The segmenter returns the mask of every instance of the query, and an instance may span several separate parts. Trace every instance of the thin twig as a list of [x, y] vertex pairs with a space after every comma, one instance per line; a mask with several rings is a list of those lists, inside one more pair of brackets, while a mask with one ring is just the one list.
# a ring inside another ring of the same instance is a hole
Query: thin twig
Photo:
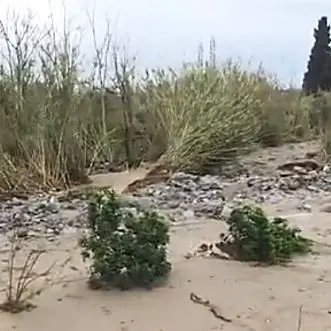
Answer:
[[228, 323], [230, 323], [233, 321], [222, 314], [220, 313], [218, 308], [216, 305], [212, 304], [211, 304], [209, 300], [204, 300], [200, 297], [194, 293], [191, 293], [190, 296], [190, 300], [195, 303], [198, 304], [202, 305], [208, 308], [211, 313], [212, 313], [214, 317]]
[[[56, 263], [52, 263], [51, 266], [42, 272], [38, 273], [34, 272], [37, 264], [43, 254], [47, 252], [46, 250], [32, 249], [34, 250], [29, 251], [25, 259], [22, 267], [16, 267], [17, 257], [17, 247], [20, 240], [15, 231], [13, 235], [10, 239], [11, 244], [9, 253], [8, 266], [8, 280], [6, 292], [6, 301], [0, 304], [0, 310], [1, 310], [13, 313], [18, 313], [24, 310], [32, 310], [35, 306], [28, 301], [38, 295], [46, 288], [44, 287], [40, 287], [35, 290], [30, 288], [32, 284], [39, 279], [44, 279], [49, 275], [50, 275]], [[69, 257], [60, 265], [61, 271], [72, 258]]]
[[300, 305], [299, 310], [297, 325], [297, 331], [300, 331], [301, 330], [302, 320], [302, 315], [303, 305]]

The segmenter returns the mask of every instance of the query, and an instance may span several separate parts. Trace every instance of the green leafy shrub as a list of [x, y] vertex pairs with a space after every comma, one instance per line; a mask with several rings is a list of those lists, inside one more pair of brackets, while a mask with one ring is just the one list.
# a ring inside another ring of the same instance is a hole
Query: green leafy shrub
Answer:
[[91, 279], [96, 280], [101, 284], [105, 284], [124, 289], [128, 289], [134, 286], [151, 287], [158, 281], [165, 278], [169, 273], [171, 269], [171, 265], [167, 260], [167, 254], [166, 250], [169, 239], [169, 228], [161, 216], [154, 212], [146, 211], [137, 216], [123, 209], [121, 203], [113, 191], [105, 190], [98, 193], [91, 201], [89, 205], [89, 234], [82, 239], [81, 244], [83, 248], [82, 254], [84, 259], [91, 258], [92, 262], [91, 267]]
[[311, 247], [312, 241], [301, 236], [300, 234], [301, 230], [297, 228], [291, 228], [286, 219], [277, 217], [270, 221], [261, 208], [252, 206], [245, 206], [233, 210], [228, 221], [229, 225], [229, 231], [233, 238], [235, 245], [238, 258], [248, 261], [258, 261], [272, 264], [285, 262], [290, 260], [295, 254], [303, 254], [309, 252]]

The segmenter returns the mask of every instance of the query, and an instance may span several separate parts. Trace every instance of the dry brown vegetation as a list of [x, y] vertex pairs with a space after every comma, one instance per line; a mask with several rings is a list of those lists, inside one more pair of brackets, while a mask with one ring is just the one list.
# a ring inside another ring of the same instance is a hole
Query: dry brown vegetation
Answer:
[[[7, 266], [3, 269], [6, 279], [1, 279], [1, 283], [5, 283], [5, 294], [4, 301], [0, 303], [0, 311], [9, 312], [15, 314], [24, 311], [29, 311], [37, 307], [32, 301], [35, 297], [40, 295], [43, 291], [52, 286], [53, 282], [57, 282], [60, 274], [71, 260], [70, 256], [60, 263], [53, 262], [46, 268], [40, 272], [38, 268], [41, 257], [47, 253], [47, 249], [33, 248], [29, 248], [20, 236], [18, 231], [15, 228], [7, 237], [9, 242], [8, 255], [8, 259], [3, 259], [2, 262], [7, 261]], [[58, 268], [57, 272], [53, 272], [56, 266]]]
[[330, 95], [322, 95], [314, 98], [301, 95], [300, 91], [288, 89], [284, 91], [277, 80], [261, 70], [248, 71], [239, 64], [229, 61], [215, 65], [215, 48], [211, 47], [209, 64], [200, 60], [195, 64], [183, 66], [180, 72], [155, 69], [147, 70], [145, 76], [138, 79], [135, 71], [133, 59], [123, 55], [113, 40], [109, 23], [101, 44], [95, 31], [93, 18], [89, 18], [95, 55], [92, 67], [84, 65], [80, 47], [81, 29], [71, 29], [69, 24], [64, 24], [60, 32], [56, 29], [51, 16], [46, 27], [38, 25], [30, 13], [22, 17], [11, 13], [6, 22], [0, 22], [0, 33], [2, 47], [0, 75], [0, 192], [5, 193], [16, 191], [68, 186], [75, 182], [84, 182], [95, 163], [103, 159], [114, 165], [136, 167], [143, 161], [155, 161], [163, 154], [162, 161], [169, 169], [188, 169], [196, 171], [206, 171], [253, 149], [259, 144], [268, 145], [278, 145], [288, 141], [304, 140], [324, 134], [324, 144], [327, 151], [331, 150], [329, 109], [331, 105]]

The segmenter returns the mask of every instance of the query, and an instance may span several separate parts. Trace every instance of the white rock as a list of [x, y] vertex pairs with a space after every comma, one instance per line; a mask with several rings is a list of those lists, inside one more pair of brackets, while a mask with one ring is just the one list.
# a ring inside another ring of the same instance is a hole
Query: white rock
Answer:
[[182, 212], [184, 213], [182, 214], [185, 219], [193, 219], [195, 216], [194, 211], [190, 210], [186, 210]]

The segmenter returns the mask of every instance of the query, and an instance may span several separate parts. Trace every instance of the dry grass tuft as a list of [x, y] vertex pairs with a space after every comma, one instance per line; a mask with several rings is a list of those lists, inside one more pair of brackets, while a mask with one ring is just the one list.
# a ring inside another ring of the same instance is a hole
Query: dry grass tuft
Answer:
[[[20, 238], [17, 231], [15, 229], [12, 234], [8, 237], [10, 245], [9, 250], [8, 264], [4, 271], [7, 273], [7, 282], [5, 286], [5, 300], [0, 305], [0, 310], [14, 314], [34, 309], [37, 306], [32, 302], [35, 297], [39, 295], [56, 282], [59, 275], [65, 268], [71, 260], [71, 257], [66, 258], [62, 263], [53, 262], [46, 268], [42, 271], [36, 271], [39, 269], [38, 264], [43, 256], [49, 252], [45, 249], [27, 249], [24, 244], [24, 239]], [[58, 270], [55, 272], [55, 267]]]
[[251, 74], [243, 70], [237, 64], [229, 63], [219, 69], [192, 67], [185, 68], [179, 76], [173, 72], [168, 75], [158, 76], [158, 82], [149, 88], [146, 92], [149, 97], [148, 101], [151, 109], [155, 110], [155, 116], [167, 138], [164, 160], [173, 169], [187, 169], [199, 171], [221, 164], [252, 149], [258, 138], [260, 131], [259, 121], [263, 106], [272, 91], [272, 86], [267, 79], [258, 73]]
[[43, 292], [44, 286], [39, 287], [36, 289], [31, 288], [35, 282], [48, 276], [49, 276], [55, 264], [53, 264], [41, 273], [35, 272], [36, 266], [42, 255], [46, 253], [46, 250], [33, 250], [29, 251], [22, 266], [17, 266], [17, 254], [20, 247], [20, 239], [15, 232], [10, 238], [10, 246], [8, 264], [8, 281], [6, 289], [6, 298], [4, 302], [0, 304], [0, 310], [12, 313], [19, 313], [23, 311], [29, 311], [36, 307], [31, 301], [36, 296]]

